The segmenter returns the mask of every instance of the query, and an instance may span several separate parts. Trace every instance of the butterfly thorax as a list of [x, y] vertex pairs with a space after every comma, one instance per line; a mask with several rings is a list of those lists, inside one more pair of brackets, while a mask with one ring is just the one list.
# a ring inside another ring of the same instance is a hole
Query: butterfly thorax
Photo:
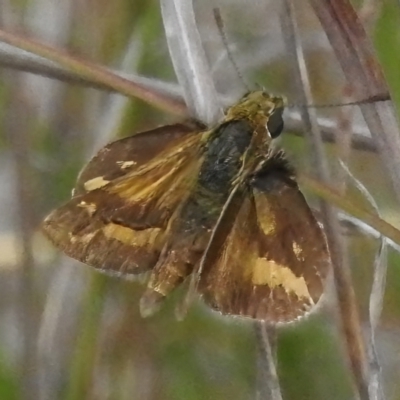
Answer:
[[256, 92], [251, 92], [244, 96], [238, 103], [227, 109], [225, 119], [225, 121], [240, 120], [247, 120], [255, 132], [267, 127], [270, 118], [277, 109], [283, 109], [284, 105], [284, 98], [272, 96], [263, 91], [254, 91]]
[[270, 153], [271, 144], [271, 140], [279, 135], [283, 127], [283, 123], [282, 114], [284, 106], [284, 101], [282, 97], [278, 97], [272, 96], [262, 90], [248, 93], [239, 102], [226, 111], [225, 122], [241, 121], [246, 123], [251, 128], [251, 142], [243, 160], [243, 172], [242, 177], [243, 179], [257, 169], [261, 160], [265, 158], [265, 154]]

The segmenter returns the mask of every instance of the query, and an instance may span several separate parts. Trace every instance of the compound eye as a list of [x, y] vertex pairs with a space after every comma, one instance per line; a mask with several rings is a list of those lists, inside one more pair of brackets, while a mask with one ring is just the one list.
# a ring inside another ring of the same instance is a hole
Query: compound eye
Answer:
[[274, 110], [274, 111], [269, 118], [268, 122], [267, 123], [267, 127], [272, 139], [276, 138], [282, 133], [284, 125], [283, 120], [283, 107], [279, 107]]

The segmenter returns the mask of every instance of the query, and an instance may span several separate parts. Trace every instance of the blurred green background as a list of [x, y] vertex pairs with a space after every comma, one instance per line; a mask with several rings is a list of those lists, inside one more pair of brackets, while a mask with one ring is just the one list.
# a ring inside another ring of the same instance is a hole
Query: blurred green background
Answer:
[[[139, 399], [143, 400], [174, 399], [254, 399], [256, 395], [257, 354], [253, 326], [217, 316], [198, 303], [183, 322], [176, 322], [173, 309], [183, 294], [178, 290], [157, 315], [149, 319], [141, 319], [138, 312], [138, 300], [143, 290], [141, 284], [103, 276], [57, 252], [42, 236], [37, 228], [43, 218], [50, 210], [68, 199], [78, 172], [93, 152], [112, 139], [155, 127], [178, 119], [140, 101], [3, 68], [0, 79], [0, 367], [0, 399]], [[3, 2], [0, 6], [2, 29], [24, 31], [26, 35], [70, 52], [74, 55], [117, 70], [174, 82], [175, 78], [166, 44], [159, 2], [146, 0], [28, 0]], [[209, 1], [194, 1], [197, 23], [219, 92], [234, 98], [243, 89], [230, 65], [219, 60], [223, 47], [213, 24], [211, 8], [219, 4], [225, 19], [226, 32], [236, 62], [251, 85], [261, 85], [290, 97], [294, 95], [289, 61], [283, 45], [278, 17], [280, 2]], [[349, 399], [353, 396], [345, 349], [338, 326], [333, 289], [329, 289], [320, 311], [302, 323], [278, 330], [278, 369], [284, 399]], [[339, 100], [344, 86], [341, 71], [307, 2], [299, 0], [297, 11], [316, 103], [330, 103]], [[377, 337], [379, 354], [388, 398], [400, 399], [400, 256], [389, 249], [388, 278], [383, 314]], [[397, 0], [387, 0], [376, 4], [372, 19], [368, 21], [369, 30], [396, 102], [400, 104], [400, 7]], [[378, 157], [370, 152], [352, 151], [348, 165], [375, 198], [384, 216], [395, 225], [400, 226], [399, 210]], [[351, 266], [363, 322], [367, 326], [368, 300], [377, 241], [354, 232], [346, 236]], [[304, 140], [286, 133], [281, 143], [300, 170], [312, 169]], [[333, 166], [337, 150], [331, 145], [326, 146]], [[327, 114], [333, 119], [339, 110], [333, 109]]]

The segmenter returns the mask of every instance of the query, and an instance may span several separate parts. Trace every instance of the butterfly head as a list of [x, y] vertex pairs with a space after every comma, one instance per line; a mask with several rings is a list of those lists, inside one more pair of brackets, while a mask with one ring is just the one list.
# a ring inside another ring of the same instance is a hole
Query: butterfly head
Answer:
[[283, 117], [282, 117], [285, 104], [285, 98], [278, 96], [273, 96], [262, 90], [250, 92], [243, 96], [239, 102], [229, 108], [226, 113], [226, 121], [241, 119], [247, 119], [255, 128], [266, 127], [270, 137], [273, 139], [280, 135], [283, 129]]

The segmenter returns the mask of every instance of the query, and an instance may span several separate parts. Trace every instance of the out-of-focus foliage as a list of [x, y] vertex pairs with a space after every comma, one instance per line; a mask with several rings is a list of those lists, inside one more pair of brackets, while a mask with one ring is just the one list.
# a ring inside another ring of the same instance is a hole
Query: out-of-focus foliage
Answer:
[[[182, 295], [182, 290], [174, 294], [157, 316], [143, 321], [138, 314], [138, 301], [144, 287], [140, 284], [103, 276], [55, 251], [36, 229], [45, 214], [68, 198], [77, 174], [87, 159], [101, 144], [120, 136], [151, 128], [175, 119], [141, 102], [2, 68], [0, 78], [0, 278], [0, 399], [138, 399], [142, 400], [181, 399], [254, 399], [257, 370], [255, 338], [251, 324], [218, 317], [197, 303], [183, 322], [176, 322], [174, 310]], [[28, 0], [24, 2], [5, 2], [1, 6], [3, 28], [12, 30], [16, 25], [32, 36], [86, 59], [117, 69], [173, 81], [174, 75], [166, 44], [158, 1]], [[278, 370], [285, 399], [351, 399], [351, 380], [340, 332], [335, 321], [334, 299], [328, 293], [321, 311], [304, 322], [278, 331]], [[291, 72], [284, 50], [277, 15], [279, 0], [272, 0], [253, 6], [251, 1], [217, 1], [221, 7], [233, 56], [251, 86], [264, 85], [271, 90], [292, 97]], [[306, 1], [300, 1], [298, 12], [316, 103], [335, 103], [340, 96], [343, 83], [340, 69]], [[382, 320], [377, 338], [388, 398], [400, 399], [400, 256], [392, 251], [389, 258], [389, 275]], [[400, 103], [400, 10], [398, 1], [388, 0], [376, 11], [379, 15], [370, 32], [396, 101]], [[223, 93], [236, 97], [243, 88], [230, 64], [220, 60], [224, 49], [214, 25], [211, 10], [215, 1], [196, 1], [195, 6], [197, 21], [218, 88]], [[368, 187], [388, 220], [399, 226], [399, 210], [376, 154], [353, 151], [349, 164], [352, 171]], [[352, 233], [346, 235], [355, 285], [364, 321], [366, 317], [376, 241]], [[301, 170], [311, 168], [304, 140], [288, 135], [281, 142]], [[24, 368], [27, 335], [34, 349], [28, 357], [33, 363], [29, 371]], [[333, 165], [337, 150], [328, 145], [329, 156]], [[26, 383], [27, 375], [33, 377], [33, 384]], [[33, 322], [25, 325], [27, 314]]]

